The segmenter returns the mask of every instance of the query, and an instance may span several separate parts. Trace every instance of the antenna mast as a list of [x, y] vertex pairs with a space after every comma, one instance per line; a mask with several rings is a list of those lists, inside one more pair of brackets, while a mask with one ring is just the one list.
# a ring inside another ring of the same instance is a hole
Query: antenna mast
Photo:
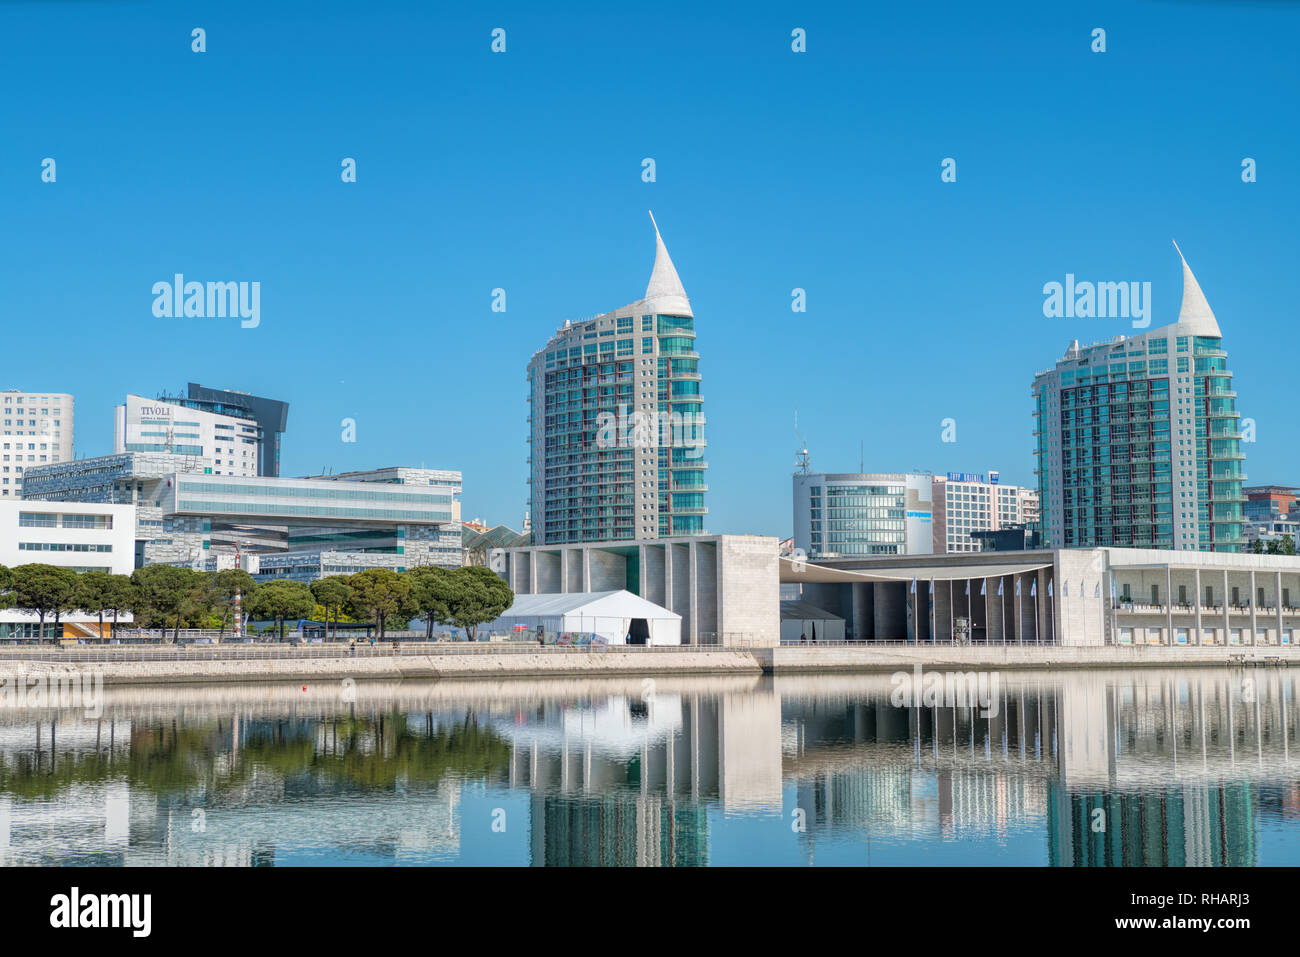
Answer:
[[807, 475], [810, 471], [810, 457], [804, 437], [799, 431], [798, 426], [798, 414], [796, 408], [795, 413], [795, 433], [797, 441], [797, 446], [795, 460], [795, 466], [799, 474]]

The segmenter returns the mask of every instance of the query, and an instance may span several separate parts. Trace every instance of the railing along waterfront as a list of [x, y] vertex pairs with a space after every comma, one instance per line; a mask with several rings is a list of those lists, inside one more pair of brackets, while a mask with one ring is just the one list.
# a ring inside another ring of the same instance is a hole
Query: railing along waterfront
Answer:
[[156, 646], [152, 648], [131, 645], [63, 648], [47, 646], [0, 646], [0, 661], [115, 662], [153, 662], [184, 661], [363, 659], [463, 655], [528, 654], [595, 655], [611, 652], [645, 654], [716, 652], [744, 650], [750, 646], [658, 645], [576, 646], [489, 642], [447, 642], [430, 644], [402, 644], [395, 648], [391, 644], [359, 645], [354, 650], [345, 645], [311, 646], [279, 645], [275, 646], [234, 644], [207, 646]]

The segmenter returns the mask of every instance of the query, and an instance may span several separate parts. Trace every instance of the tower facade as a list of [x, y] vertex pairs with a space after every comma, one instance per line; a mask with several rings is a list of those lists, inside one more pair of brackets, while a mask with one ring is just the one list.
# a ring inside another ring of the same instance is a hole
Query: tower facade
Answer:
[[649, 283], [642, 300], [586, 321], [565, 323], [534, 357], [528, 365], [530, 515], [534, 544], [647, 539], [705, 534], [705, 469], [701, 383], [693, 311], [656, 224], [656, 255]]
[[67, 462], [73, 459], [74, 417], [74, 396], [62, 393], [29, 393], [8, 389], [0, 395], [0, 497], [22, 498], [24, 470], [44, 464]]
[[1183, 259], [1183, 299], [1176, 324], [1080, 348], [1077, 339], [1051, 370], [1036, 375], [1033, 384], [1037, 470], [1043, 532], [1050, 547], [1117, 546], [1236, 552], [1243, 550], [1244, 458], [1234, 391], [1218, 324], [1187, 262]]

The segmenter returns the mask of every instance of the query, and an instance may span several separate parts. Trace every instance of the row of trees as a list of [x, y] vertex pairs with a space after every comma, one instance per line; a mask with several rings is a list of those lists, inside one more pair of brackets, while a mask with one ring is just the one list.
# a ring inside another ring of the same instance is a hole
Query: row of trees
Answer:
[[1290, 555], [1296, 555], [1296, 545], [1291, 535], [1284, 535], [1277, 539], [1271, 539], [1266, 543], [1260, 539], [1254, 539], [1251, 543], [1251, 552], [1257, 554]]
[[285, 621], [319, 616], [332, 625], [335, 639], [340, 620], [375, 622], [381, 638], [390, 624], [424, 616], [429, 638], [435, 624], [461, 626], [474, 641], [478, 626], [499, 617], [513, 602], [513, 594], [505, 582], [485, 567], [448, 568], [420, 567], [401, 574], [388, 569], [371, 569], [348, 576], [330, 576], [307, 584], [287, 579], [258, 583], [243, 569], [203, 572], [166, 565], [148, 565], [127, 576], [98, 571], [78, 572], [46, 564], [28, 564], [9, 569], [0, 565], [0, 606], [30, 611], [38, 617], [42, 637], [47, 621], [59, 625], [61, 617], [76, 609], [98, 615], [101, 636], [106, 618], [115, 634], [119, 616], [131, 611], [139, 628], [172, 628], [174, 642], [182, 627], [218, 629], [223, 635], [231, 624], [236, 593], [241, 594], [243, 609], [253, 618], [274, 621], [276, 633], [282, 635]]

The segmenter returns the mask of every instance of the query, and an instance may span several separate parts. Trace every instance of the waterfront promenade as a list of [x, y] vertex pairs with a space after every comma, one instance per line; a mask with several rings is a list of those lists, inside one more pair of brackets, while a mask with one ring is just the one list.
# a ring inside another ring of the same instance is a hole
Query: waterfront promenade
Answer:
[[1288, 645], [1179, 647], [1151, 646], [1094, 647], [879, 644], [800, 645], [763, 648], [703, 646], [613, 648], [605, 650], [492, 643], [465, 645], [406, 643], [398, 647], [358, 647], [354, 654], [345, 646], [130, 646], [57, 648], [0, 648], [0, 676], [96, 673], [108, 684], [140, 684], [340, 681], [349, 678], [357, 681], [419, 679], [576, 677], [726, 674], [738, 675], [893, 672], [920, 666], [930, 669], [1016, 671], [1160, 667], [1300, 667], [1300, 648]]

